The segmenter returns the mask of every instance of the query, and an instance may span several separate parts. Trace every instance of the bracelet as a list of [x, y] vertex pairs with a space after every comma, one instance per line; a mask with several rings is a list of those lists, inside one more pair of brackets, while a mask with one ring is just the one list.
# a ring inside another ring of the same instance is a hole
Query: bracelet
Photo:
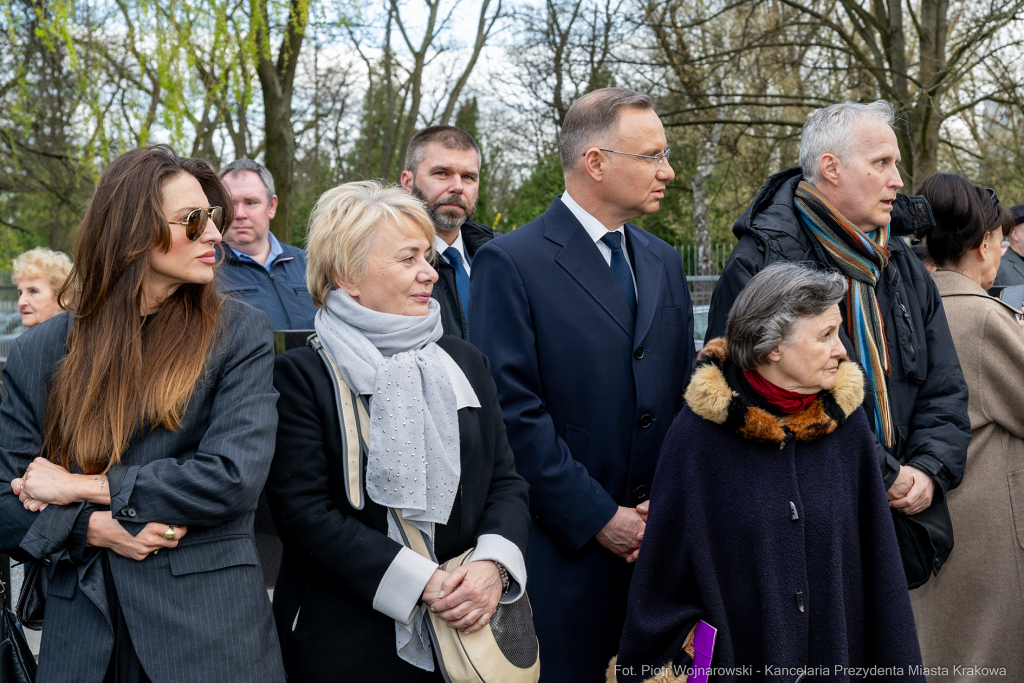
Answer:
[[501, 597], [504, 597], [508, 592], [510, 588], [510, 576], [506, 568], [501, 563], [492, 560], [498, 569], [502, 584], [502, 588]]

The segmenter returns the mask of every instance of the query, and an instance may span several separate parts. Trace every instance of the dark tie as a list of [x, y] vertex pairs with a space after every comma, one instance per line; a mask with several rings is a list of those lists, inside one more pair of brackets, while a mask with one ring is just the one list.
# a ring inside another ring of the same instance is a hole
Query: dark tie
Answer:
[[466, 320], [468, 325], [468, 305], [470, 293], [470, 281], [469, 276], [463, 264], [460, 252], [454, 247], [450, 245], [443, 253], [455, 271], [458, 294], [461, 301]]
[[637, 302], [634, 281], [621, 244], [623, 234], [616, 232], [609, 232], [600, 238], [611, 250], [611, 270], [623, 291], [629, 306], [634, 315], [636, 314]]

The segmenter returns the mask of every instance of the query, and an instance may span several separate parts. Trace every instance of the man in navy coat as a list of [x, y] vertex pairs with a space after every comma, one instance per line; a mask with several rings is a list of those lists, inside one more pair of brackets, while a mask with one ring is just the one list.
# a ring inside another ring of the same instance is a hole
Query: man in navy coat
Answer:
[[635, 508], [647, 498], [662, 441], [679, 408], [694, 356], [692, 307], [680, 257], [670, 245], [626, 222], [657, 210], [667, 183], [673, 179], [664, 130], [649, 97], [629, 90], [612, 88], [593, 91], [573, 104], [565, 118], [559, 143], [567, 189], [540, 218], [481, 247], [473, 261], [470, 340], [489, 357], [518, 471], [529, 481], [532, 519], [527, 558], [531, 602], [540, 645], [542, 682], [602, 681], [605, 668], [616, 651], [624, 619], [628, 586], [646, 517]]

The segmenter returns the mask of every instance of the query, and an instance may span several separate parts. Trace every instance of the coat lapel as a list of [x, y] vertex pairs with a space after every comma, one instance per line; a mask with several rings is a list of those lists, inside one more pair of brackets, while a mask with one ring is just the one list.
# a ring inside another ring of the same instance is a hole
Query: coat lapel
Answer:
[[640, 229], [627, 223], [625, 227], [629, 240], [629, 247], [632, 253], [637, 287], [637, 314], [633, 339], [635, 344], [642, 340], [648, 331], [657, 310], [661, 285], [664, 279], [664, 265], [661, 259], [651, 251], [649, 237]]
[[633, 336], [635, 326], [634, 317], [623, 292], [593, 240], [568, 208], [557, 197], [544, 215], [544, 237], [563, 247], [555, 257], [556, 263], [566, 270], [578, 283], [615, 321], [629, 337]]

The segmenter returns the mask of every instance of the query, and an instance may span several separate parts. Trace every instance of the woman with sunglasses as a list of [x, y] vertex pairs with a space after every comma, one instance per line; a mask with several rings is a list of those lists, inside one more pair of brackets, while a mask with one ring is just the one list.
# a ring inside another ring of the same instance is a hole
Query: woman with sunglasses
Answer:
[[918, 190], [931, 204], [936, 225], [926, 236], [927, 249], [939, 268], [933, 274], [969, 391], [968, 412], [972, 432], [962, 484], [946, 494], [956, 544], [941, 572], [911, 594], [924, 664], [937, 673], [928, 681], [1024, 680], [1024, 502], [1024, 412], [1020, 407], [1024, 375], [1024, 337], [1018, 324], [1019, 310], [988, 294], [1001, 264], [1000, 239], [1015, 226], [1011, 212], [999, 204], [995, 191], [974, 186], [967, 179], [951, 174], [935, 174], [924, 179]]
[[283, 682], [284, 672], [253, 536], [254, 510], [273, 455], [277, 421], [271, 328], [267, 316], [243, 303], [220, 297], [213, 283], [219, 228], [233, 211], [218, 176], [204, 160], [179, 158], [168, 146], [135, 149], [114, 160], [103, 173], [80, 226], [72, 273], [61, 294], [74, 292], [68, 310], [29, 330], [15, 342], [2, 375], [10, 396], [0, 406], [0, 549], [19, 560], [43, 562], [49, 583], [37, 681], [140, 682], [151, 681]]

